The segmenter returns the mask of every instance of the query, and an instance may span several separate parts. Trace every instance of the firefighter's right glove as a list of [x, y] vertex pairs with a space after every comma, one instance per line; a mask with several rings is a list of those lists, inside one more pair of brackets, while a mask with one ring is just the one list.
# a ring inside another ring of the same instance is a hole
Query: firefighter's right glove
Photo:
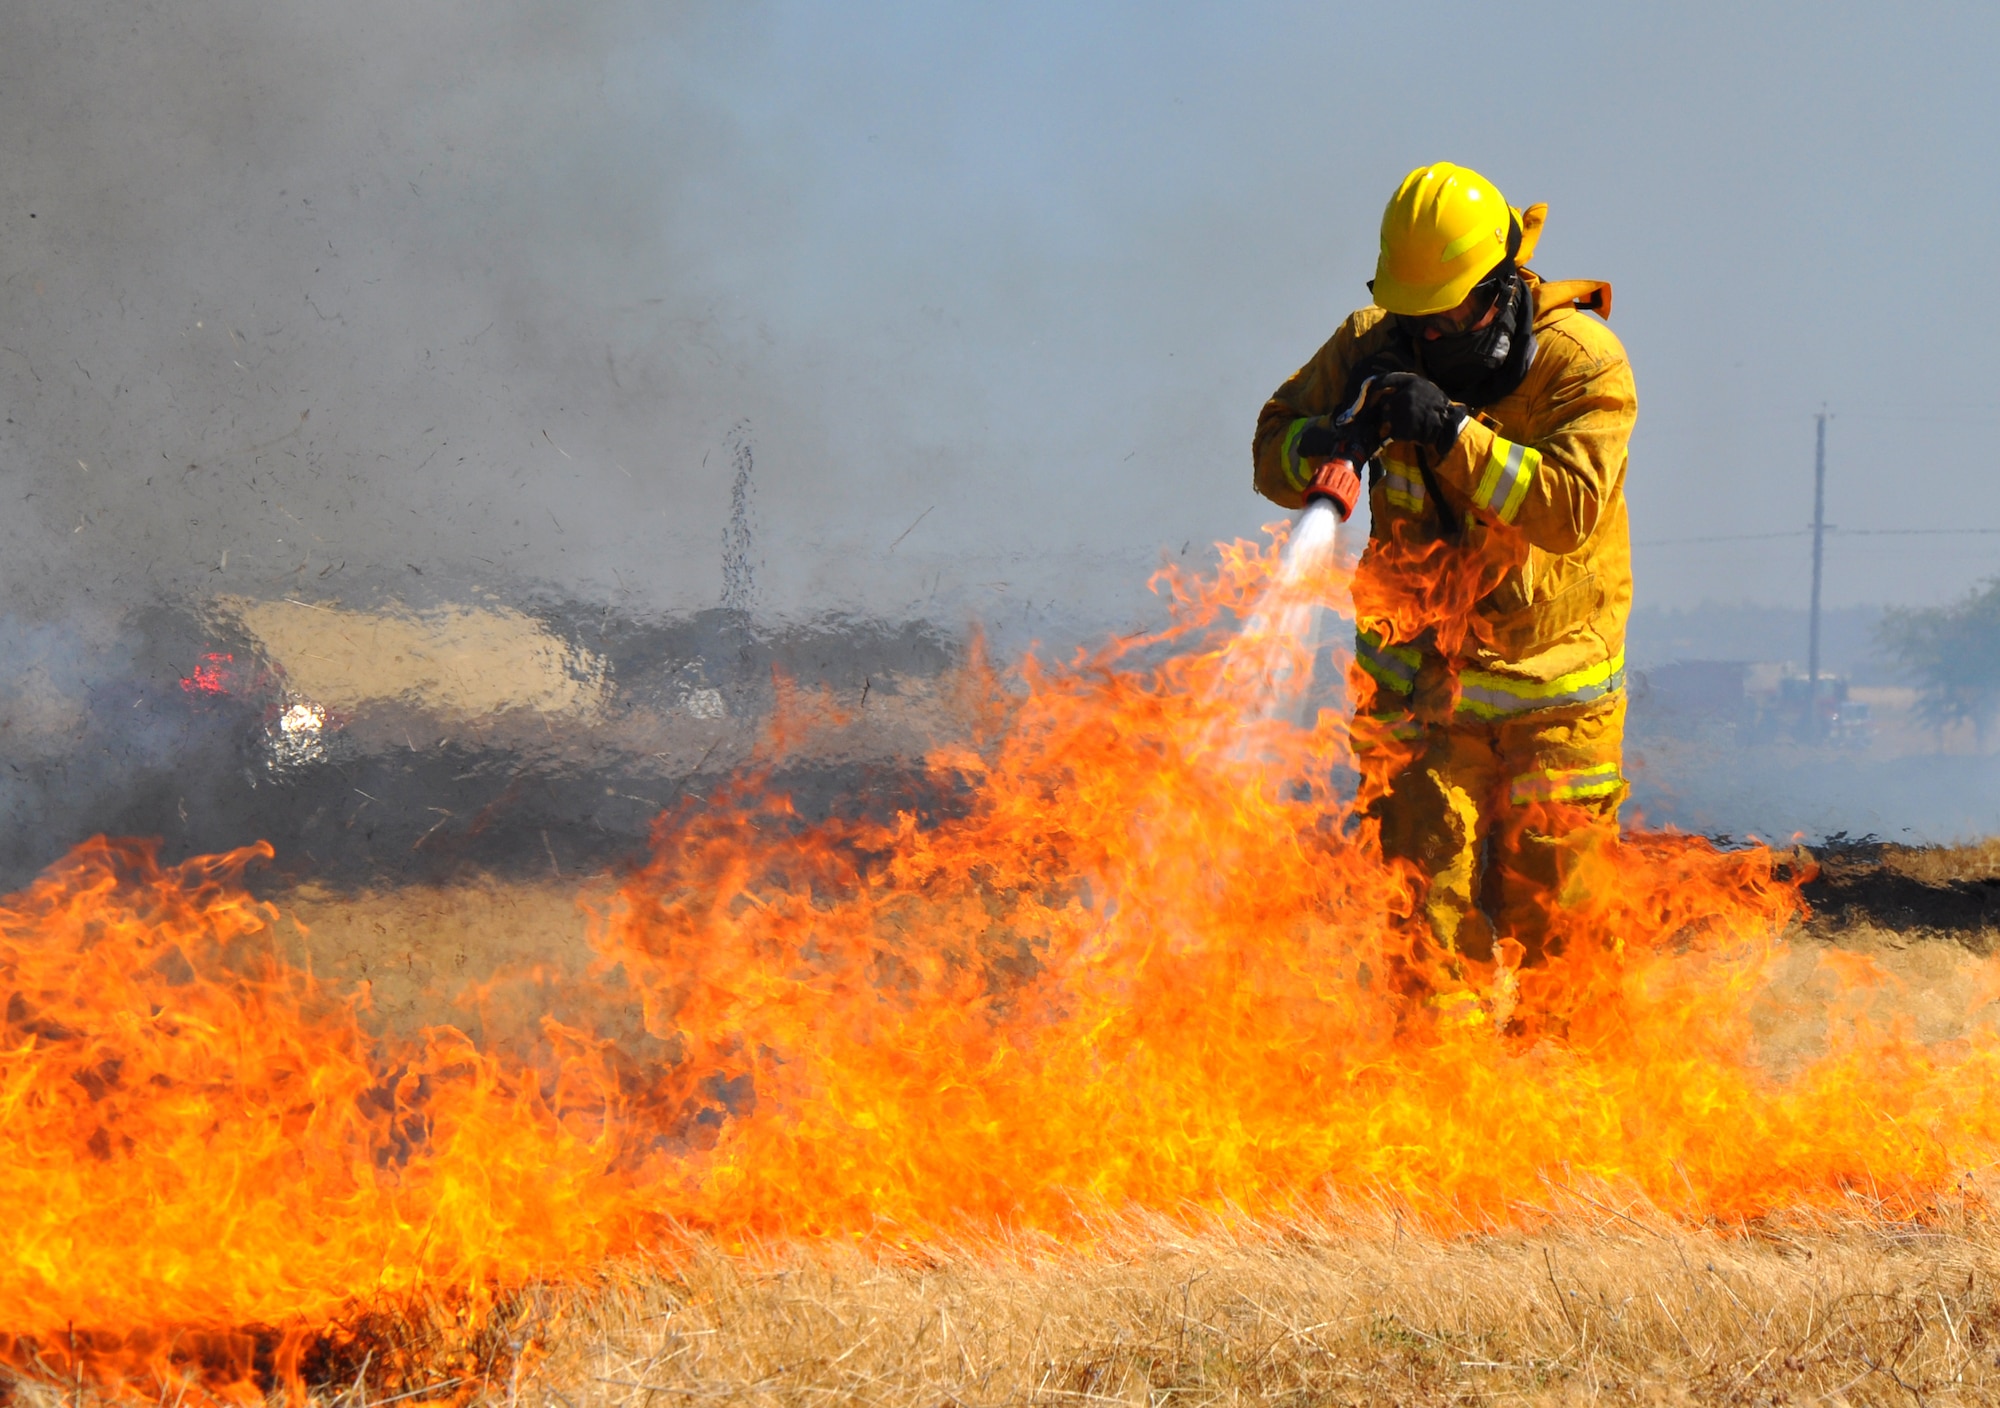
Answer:
[[1468, 413], [1433, 382], [1414, 372], [1391, 372], [1378, 380], [1380, 422], [1388, 438], [1422, 444], [1441, 454], [1448, 452], [1456, 441]]
[[1350, 438], [1334, 428], [1334, 416], [1330, 414], [1310, 419], [1300, 428], [1293, 442], [1293, 452], [1300, 461], [1318, 461], [1334, 456]]

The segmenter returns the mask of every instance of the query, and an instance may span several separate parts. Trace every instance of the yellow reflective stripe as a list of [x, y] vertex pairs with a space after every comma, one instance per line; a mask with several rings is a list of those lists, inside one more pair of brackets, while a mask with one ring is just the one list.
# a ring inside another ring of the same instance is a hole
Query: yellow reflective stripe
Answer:
[[1415, 513], [1422, 513], [1426, 503], [1426, 489], [1420, 473], [1407, 464], [1393, 460], [1384, 460], [1382, 464], [1385, 495], [1391, 505]]
[[1624, 780], [1616, 763], [1607, 763], [1586, 768], [1566, 769], [1546, 769], [1516, 777], [1510, 785], [1510, 801], [1516, 805], [1543, 802], [1580, 800], [1611, 795], [1623, 788]]
[[1541, 454], [1531, 447], [1495, 436], [1491, 454], [1473, 494], [1475, 504], [1494, 514], [1503, 523], [1512, 523], [1541, 464]]
[[1379, 683], [1400, 694], [1412, 694], [1422, 654], [1414, 647], [1384, 644], [1379, 636], [1366, 630], [1358, 630], [1356, 637], [1356, 658], [1361, 667]]
[[1311, 422], [1311, 418], [1299, 418], [1290, 423], [1281, 442], [1281, 465], [1287, 480], [1293, 489], [1302, 492], [1312, 477], [1297, 453], [1297, 443], [1303, 431]]
[[1625, 684], [1625, 657], [1622, 649], [1614, 658], [1545, 682], [1523, 681], [1474, 670], [1461, 671], [1458, 710], [1478, 718], [1491, 719], [1528, 711], [1592, 701], [1621, 690]]
[[1507, 236], [1504, 229], [1492, 230], [1481, 228], [1469, 232], [1448, 244], [1440, 254], [1439, 263], [1448, 265], [1483, 240], [1496, 237], [1504, 245]]

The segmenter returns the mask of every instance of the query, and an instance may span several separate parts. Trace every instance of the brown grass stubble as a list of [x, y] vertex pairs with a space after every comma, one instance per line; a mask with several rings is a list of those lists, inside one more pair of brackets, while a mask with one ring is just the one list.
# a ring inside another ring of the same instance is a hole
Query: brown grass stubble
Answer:
[[1884, 846], [1881, 862], [1884, 867], [1929, 884], [1938, 885], [1972, 882], [1986, 882], [2000, 879], [2000, 836], [1969, 844], [1947, 847], [1924, 847]]
[[1524, 1402], [1989, 1402], [2000, 1395], [2000, 1306], [1993, 1289], [1998, 1240], [1956, 1213], [1918, 1230], [1864, 1220], [1777, 1229], [1686, 1229], [1649, 1216], [1629, 1220], [1584, 1208], [1545, 1232], [1442, 1239], [1403, 1233], [1387, 1215], [1336, 1225], [1197, 1234], [1137, 1220], [1107, 1231], [1088, 1255], [1051, 1248], [956, 1249], [886, 1260], [853, 1252], [777, 1248], [734, 1257], [697, 1246], [677, 1268], [629, 1269], [601, 1289], [551, 1307], [544, 1352], [519, 1391], [579, 1408], [714, 1399], [774, 1404], [840, 1401], [906, 1405], [1097, 1402], [1457, 1403], [1489, 1397]]
[[[1446, 1238], [1414, 1233], [1387, 1210], [1317, 1224], [1206, 1230], [1137, 1218], [1102, 1227], [1087, 1250], [1023, 1240], [872, 1255], [852, 1248], [775, 1245], [732, 1255], [695, 1238], [658, 1261], [609, 1266], [593, 1287], [533, 1287], [512, 1312], [513, 1367], [480, 1394], [565, 1408], [651, 1408], [687, 1402], [949, 1404], [1129, 1402], [1444, 1403], [1468, 1402], [1975, 1403], [2000, 1400], [2000, 1227], [1956, 1204], [1916, 1227], [1869, 1216], [1703, 1229], [1552, 1187], [1547, 1230]], [[287, 937], [325, 979], [374, 985], [373, 1021], [401, 1028], [467, 1018], [448, 994], [526, 959], [574, 974], [587, 962], [583, 903], [609, 891], [605, 879], [578, 882], [482, 883], [348, 897], [306, 889], [279, 903], [300, 922]], [[1966, 1014], [1952, 1000], [1974, 959], [1962, 944], [1845, 928], [1832, 938], [1871, 951], [1892, 975], [1879, 1000], [1936, 1041], [1963, 1034]], [[1809, 929], [1760, 1024], [1775, 1065], [1810, 1055], [1818, 1043]], [[1986, 868], [1988, 847], [1913, 861], [1933, 884]], [[367, 1402], [423, 1385], [363, 1377], [326, 1395]]]
[[[516, 1296], [481, 1359], [489, 1368], [476, 1384], [459, 1378], [469, 1356], [443, 1314], [382, 1328], [406, 1351], [394, 1376], [368, 1366], [315, 1390], [314, 1400], [354, 1408], [459, 1397], [516, 1408], [651, 1408], [684, 1403], [950, 1405], [1119, 1403], [1446, 1404], [1470, 1403], [1979, 1404], [2000, 1401], [2000, 1236], [1958, 1208], [1917, 1228], [1872, 1220], [1695, 1230], [1642, 1214], [1612, 1216], [1585, 1208], [1538, 1234], [1502, 1232], [1448, 1239], [1408, 1234], [1387, 1215], [1326, 1224], [1201, 1233], [1136, 1219], [1101, 1230], [1089, 1252], [1023, 1244], [870, 1254], [844, 1248], [775, 1246], [729, 1255], [694, 1241], [658, 1261], [606, 1266], [593, 1287], [531, 1287]], [[6, 1397], [28, 1408], [82, 1403], [68, 1382], [12, 1385]]]

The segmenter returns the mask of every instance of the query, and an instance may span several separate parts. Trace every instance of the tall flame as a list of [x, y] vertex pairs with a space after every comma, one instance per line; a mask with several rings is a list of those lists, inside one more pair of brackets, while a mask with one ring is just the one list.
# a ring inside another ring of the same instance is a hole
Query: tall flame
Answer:
[[[1558, 958], [1524, 974], [1512, 1024], [1448, 1020], [1427, 993], [1494, 973], [1441, 968], [1410, 940], [1414, 892], [1332, 779], [1350, 761], [1344, 718], [1327, 708], [1305, 723], [1250, 705], [1262, 683], [1308, 670], [1290, 606], [1345, 583], [1282, 576], [1276, 543], [1229, 547], [1216, 577], [1164, 576], [1173, 624], [1062, 664], [968, 668], [971, 736], [931, 756], [923, 801], [896, 815], [808, 821], [754, 778], [659, 819], [651, 851], [597, 922], [598, 964], [577, 1016], [505, 1023], [483, 1044], [443, 1027], [416, 1041], [369, 1035], [355, 1003], [275, 956], [271, 919], [236, 878], [263, 847], [163, 868], [146, 846], [92, 841], [0, 910], [0, 1359], [18, 1368], [149, 1394], [178, 1384], [233, 1398], [303, 1377], [367, 1312], [430, 1296], [474, 1325], [511, 1286], [577, 1276], [692, 1227], [722, 1241], [836, 1238], [883, 1246], [1029, 1230], [1086, 1239], [1095, 1216], [1131, 1208], [1261, 1219], [1386, 1200], [1442, 1231], [1535, 1223], [1560, 1214], [1562, 1189], [1726, 1220], [1851, 1202], [1915, 1215], [2000, 1149], [2000, 1045], [1984, 1036], [1934, 1049], [1865, 1018], [1870, 964], [1826, 957], [1842, 1006], [1824, 1054], [1783, 1073], [1761, 1062], [1752, 1016], [1800, 902], [1776, 855], [1643, 835], [1602, 856]], [[647, 1038], [616, 1041], [636, 1009]]]

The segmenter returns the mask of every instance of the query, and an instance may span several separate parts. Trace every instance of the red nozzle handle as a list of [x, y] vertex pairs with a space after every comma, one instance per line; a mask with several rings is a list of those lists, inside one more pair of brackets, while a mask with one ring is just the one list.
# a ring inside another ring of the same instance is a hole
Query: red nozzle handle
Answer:
[[1334, 458], [1326, 460], [1303, 493], [1308, 505], [1321, 498], [1332, 504], [1343, 523], [1350, 517], [1361, 495], [1362, 485], [1360, 477], [1353, 463], [1345, 458]]

